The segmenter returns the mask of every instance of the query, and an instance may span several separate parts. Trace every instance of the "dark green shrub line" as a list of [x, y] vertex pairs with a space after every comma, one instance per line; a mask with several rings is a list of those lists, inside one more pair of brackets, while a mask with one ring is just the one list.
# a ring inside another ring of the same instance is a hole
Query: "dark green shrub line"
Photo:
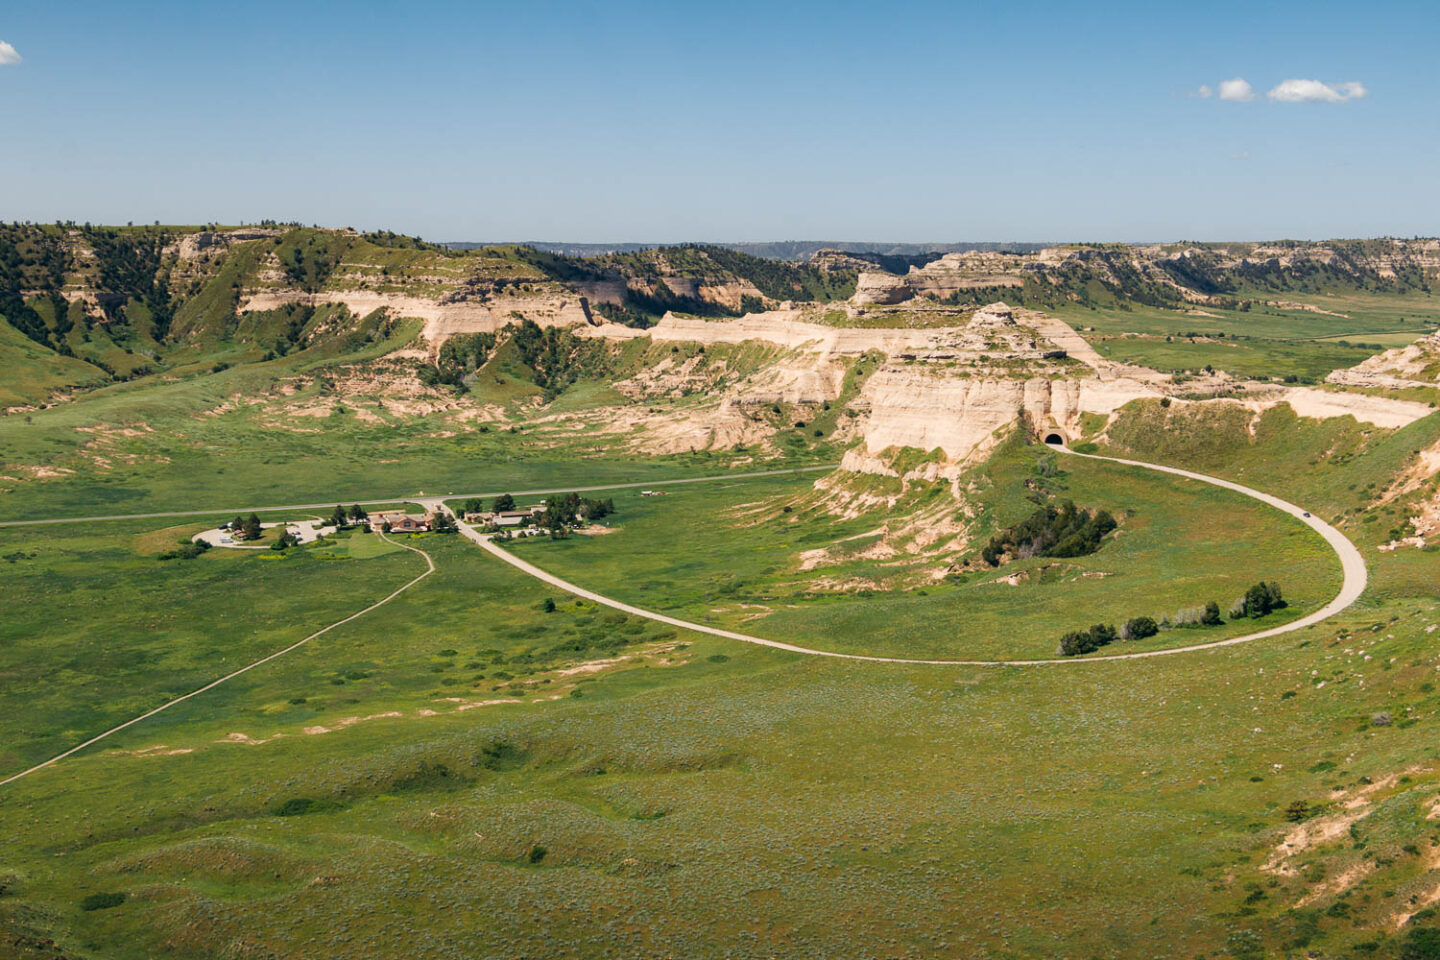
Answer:
[[[1129, 619], [1117, 630], [1113, 625], [1097, 624], [1084, 631], [1070, 631], [1063, 635], [1058, 643], [1057, 656], [1080, 656], [1092, 653], [1118, 640], [1142, 640], [1156, 635], [1163, 630], [1201, 626], [1215, 626], [1223, 623], [1218, 602], [1210, 601], [1202, 607], [1186, 608], [1157, 622], [1152, 616], [1142, 616]], [[1231, 605], [1229, 613], [1231, 622], [1242, 619], [1258, 619], [1286, 606], [1279, 585], [1272, 582], [1261, 581], [1248, 589], [1245, 594]]]
[[112, 908], [122, 905], [128, 898], [127, 894], [123, 892], [92, 893], [81, 900], [80, 908], [85, 911], [93, 911]]
[[186, 540], [177, 549], [164, 552], [159, 555], [159, 559], [164, 560], [184, 559], [188, 560], [195, 559], [210, 549], [211, 545], [205, 540], [193, 541]]

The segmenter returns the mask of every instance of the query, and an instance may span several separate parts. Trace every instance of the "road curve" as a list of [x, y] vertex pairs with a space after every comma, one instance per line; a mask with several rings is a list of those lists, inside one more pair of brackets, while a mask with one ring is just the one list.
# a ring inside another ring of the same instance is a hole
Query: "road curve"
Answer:
[[[786, 475], [834, 469], [838, 464], [821, 464], [808, 466], [684, 478], [530, 490], [515, 489], [489, 492], [447, 494], [439, 498], [420, 495], [399, 495], [382, 499], [356, 500], [346, 499], [344, 503], [358, 503], [362, 507], [414, 501], [419, 500], [492, 498], [506, 493], [516, 496], [531, 496], [602, 491], [616, 489], [660, 487], [687, 484]], [[319, 503], [218, 508], [214, 509], [170, 511], [147, 513], [0, 521], [0, 528], [105, 521], [112, 521], [200, 516], [233, 516], [239, 514], [299, 510], [331, 509], [339, 500]]]
[[381, 538], [422, 556], [428, 565], [426, 570], [385, 597], [359, 611], [333, 623], [278, 651], [248, 664], [197, 689], [167, 702], [158, 707], [107, 730], [64, 752], [27, 769], [0, 780], [1, 787], [56, 763], [118, 732], [157, 714], [175, 705], [214, 688], [257, 667], [281, 657], [304, 645], [335, 628], [355, 620], [388, 603], [436, 571], [436, 566], [428, 553], [417, 548], [390, 540], [382, 533]]
[[459, 523], [461, 533], [493, 555], [528, 574], [559, 589], [621, 611], [683, 629], [801, 654], [867, 662], [946, 666], [1046, 666], [1140, 659], [1174, 655], [1235, 645], [1292, 632], [1321, 622], [1352, 605], [1365, 589], [1368, 577], [1363, 557], [1355, 546], [1338, 530], [1294, 504], [1237, 483], [1181, 469], [1125, 459], [1078, 453], [1063, 446], [1051, 445], [1069, 455], [1110, 462], [1182, 476], [1244, 494], [1294, 516], [1318, 532], [1336, 552], [1341, 562], [1343, 581], [1340, 592], [1324, 607], [1295, 621], [1254, 633], [1211, 642], [1156, 650], [1098, 656], [1067, 658], [1000, 660], [921, 659], [853, 654], [815, 649], [694, 623], [634, 606], [579, 587], [516, 556], [467, 524]]

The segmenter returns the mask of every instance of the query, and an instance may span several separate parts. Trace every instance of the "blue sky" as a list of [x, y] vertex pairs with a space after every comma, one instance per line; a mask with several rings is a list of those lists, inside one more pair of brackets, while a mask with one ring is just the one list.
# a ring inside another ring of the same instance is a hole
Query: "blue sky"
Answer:
[[[120, 4], [52, 1], [0, 12], [0, 219], [196, 222], [280, 219], [402, 231], [440, 240], [1149, 240], [1440, 234], [1440, 7], [1432, 2], [1106, 3], [1000, 2], [586, 3], [166, 2]], [[1221, 98], [1222, 81], [1246, 80], [1251, 99]]]

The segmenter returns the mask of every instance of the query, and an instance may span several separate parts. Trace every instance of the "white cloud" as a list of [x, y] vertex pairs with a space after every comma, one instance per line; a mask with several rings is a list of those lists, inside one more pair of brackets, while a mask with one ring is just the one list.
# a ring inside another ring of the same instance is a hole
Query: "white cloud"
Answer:
[[1352, 81], [1330, 85], [1317, 80], [1301, 79], [1287, 79], [1269, 91], [1266, 97], [1273, 102], [1298, 103], [1338, 103], [1365, 97], [1369, 91], [1361, 83]]
[[1214, 94], [1212, 88], [1208, 85], [1203, 84], [1190, 94], [1191, 98], [1208, 99]]
[[1223, 81], [1219, 85], [1219, 97], [1223, 100], [1239, 102], [1248, 102], [1254, 98], [1254, 92], [1252, 86], [1244, 79], [1239, 77]]
[[4, 41], [0, 41], [0, 66], [20, 64], [22, 58], [13, 46], [9, 43]]

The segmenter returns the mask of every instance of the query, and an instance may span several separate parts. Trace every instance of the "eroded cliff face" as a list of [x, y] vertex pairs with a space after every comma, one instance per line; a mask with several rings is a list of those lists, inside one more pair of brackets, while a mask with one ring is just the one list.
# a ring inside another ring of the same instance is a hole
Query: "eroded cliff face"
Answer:
[[1341, 385], [1351, 385], [1402, 389], [1412, 387], [1433, 387], [1440, 383], [1440, 332], [1417, 339], [1414, 343], [1402, 348], [1389, 350], [1367, 359], [1354, 367], [1332, 372], [1327, 378], [1328, 382]]
[[911, 364], [887, 364], [867, 380], [854, 407], [862, 414], [861, 432], [865, 443], [847, 456], [847, 467], [874, 472], [874, 455], [891, 448], [912, 447], [923, 451], [942, 450], [950, 462], [966, 461], [1000, 429], [1025, 417], [1038, 433], [1057, 429], [1068, 438], [1079, 434], [1081, 413], [1108, 415], [1133, 400], [1161, 395], [1157, 390], [1139, 381], [1127, 379], [1102, 380], [1092, 375], [1074, 379], [969, 377], [952, 368]]
[[422, 334], [432, 354], [450, 337], [464, 333], [495, 332], [515, 321], [515, 315], [520, 314], [541, 326], [591, 325], [596, 321], [586, 300], [571, 294], [546, 292], [523, 295], [497, 295], [483, 299], [458, 297], [436, 298], [361, 289], [328, 290], [317, 293], [290, 289], [259, 291], [249, 294], [240, 304], [239, 313], [273, 310], [296, 302], [316, 306], [323, 304], [343, 304], [355, 315], [364, 316], [378, 309], [386, 309], [394, 316], [424, 320]]

